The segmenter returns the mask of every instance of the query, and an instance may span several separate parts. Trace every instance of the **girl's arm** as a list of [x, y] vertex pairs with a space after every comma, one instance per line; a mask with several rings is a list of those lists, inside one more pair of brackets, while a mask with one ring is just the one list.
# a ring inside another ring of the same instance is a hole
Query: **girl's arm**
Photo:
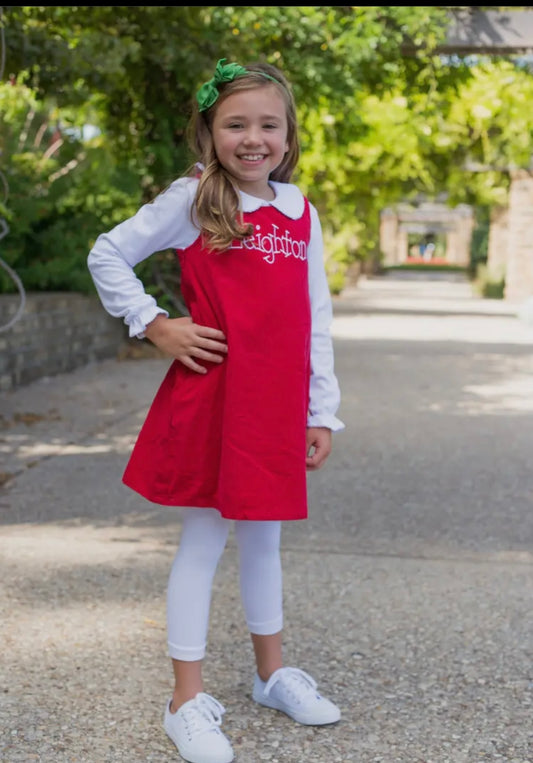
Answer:
[[129, 335], [143, 338], [146, 326], [160, 314], [168, 316], [168, 312], [159, 307], [153, 297], [146, 293], [143, 283], [135, 276], [134, 267], [154, 253], [170, 248], [183, 248], [193, 242], [198, 235], [198, 231], [190, 220], [190, 210], [197, 183], [194, 179], [183, 178], [174, 182], [152, 202], [141, 207], [135, 215], [98, 237], [88, 256], [88, 266], [103, 306], [113, 317], [122, 317], [129, 328]]
[[312, 323], [310, 397], [309, 412], [307, 426], [311, 428], [326, 428], [334, 432], [345, 428], [344, 423], [335, 416], [340, 404], [340, 390], [334, 371], [333, 345], [330, 330], [330, 326], [333, 318], [331, 298], [323, 261], [323, 242], [321, 226], [316, 209], [310, 204], [311, 218], [311, 235], [308, 250], [309, 287]]

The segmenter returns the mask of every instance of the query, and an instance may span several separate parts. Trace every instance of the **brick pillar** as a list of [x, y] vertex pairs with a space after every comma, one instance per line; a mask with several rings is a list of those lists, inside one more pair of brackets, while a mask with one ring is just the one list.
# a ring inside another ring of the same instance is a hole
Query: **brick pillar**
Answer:
[[454, 265], [457, 264], [458, 258], [458, 237], [457, 230], [455, 229], [453, 230], [448, 230], [446, 236], [446, 241], [445, 258], [447, 262]]
[[398, 218], [396, 212], [391, 209], [386, 209], [382, 211], [380, 218], [380, 248], [383, 264], [386, 266], [394, 265], [398, 263], [397, 250]]
[[446, 259], [450, 264], [457, 265], [461, 267], [468, 267], [470, 263], [470, 250], [474, 221], [472, 208], [468, 205], [459, 205], [453, 211], [453, 229], [448, 230], [446, 241], [446, 250], [445, 255]]
[[509, 196], [509, 224], [507, 266], [505, 292], [505, 298], [511, 301], [520, 302], [533, 296], [533, 174], [527, 170], [516, 170], [511, 175], [511, 184]]
[[396, 241], [396, 262], [400, 264], [404, 263], [407, 260], [409, 252], [408, 251], [408, 234], [407, 230], [400, 229], [397, 234]]
[[504, 278], [507, 267], [507, 262], [509, 250], [509, 211], [508, 207], [498, 207], [491, 210], [488, 244], [487, 261], [487, 269], [490, 276], [497, 280]]

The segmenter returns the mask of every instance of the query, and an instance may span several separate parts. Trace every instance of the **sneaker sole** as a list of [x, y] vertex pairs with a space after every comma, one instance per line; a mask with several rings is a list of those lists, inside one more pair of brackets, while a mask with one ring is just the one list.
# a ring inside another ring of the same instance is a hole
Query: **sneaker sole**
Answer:
[[340, 711], [336, 714], [327, 719], [317, 719], [311, 716], [289, 711], [283, 704], [269, 698], [260, 698], [253, 694], [252, 697], [260, 705], [283, 712], [297, 722], [303, 725], [329, 725], [338, 722], [341, 716]]
[[219, 754], [215, 757], [211, 756], [204, 756], [200, 757], [196, 756], [193, 758], [189, 757], [188, 753], [179, 746], [176, 740], [167, 728], [166, 724], [164, 724], [164, 729], [168, 737], [172, 741], [182, 758], [186, 761], [196, 763], [232, 763], [235, 757], [233, 751], [228, 752], [228, 757], [222, 759]]

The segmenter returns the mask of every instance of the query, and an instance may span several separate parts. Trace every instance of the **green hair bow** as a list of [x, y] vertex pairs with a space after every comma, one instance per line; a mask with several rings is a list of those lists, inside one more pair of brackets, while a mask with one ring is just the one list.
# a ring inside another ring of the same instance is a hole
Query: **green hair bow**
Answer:
[[226, 58], [219, 60], [215, 68], [214, 76], [207, 82], [202, 85], [196, 96], [199, 107], [199, 111], [204, 111], [211, 107], [216, 101], [219, 95], [218, 86], [223, 83], [232, 81], [237, 77], [247, 74], [247, 70], [242, 66], [238, 64], [224, 64]]
[[[217, 62], [214, 75], [209, 81], [203, 84], [196, 95], [200, 113], [207, 110], [215, 103], [219, 96], [219, 92], [218, 87], [223, 83], [232, 81], [236, 78], [248, 74], [248, 70], [244, 67], [236, 63], [228, 64], [223, 64], [226, 60], [224, 57]], [[263, 72], [260, 72], [262, 76], [278, 84], [278, 80]]]

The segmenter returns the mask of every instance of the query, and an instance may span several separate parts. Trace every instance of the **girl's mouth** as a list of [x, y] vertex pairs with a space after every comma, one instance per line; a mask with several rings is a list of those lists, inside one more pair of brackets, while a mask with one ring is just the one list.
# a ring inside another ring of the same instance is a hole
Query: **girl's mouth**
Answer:
[[261, 161], [265, 158], [265, 154], [245, 154], [247, 155], [242, 155], [239, 157], [242, 161], [253, 162], [257, 162]]

